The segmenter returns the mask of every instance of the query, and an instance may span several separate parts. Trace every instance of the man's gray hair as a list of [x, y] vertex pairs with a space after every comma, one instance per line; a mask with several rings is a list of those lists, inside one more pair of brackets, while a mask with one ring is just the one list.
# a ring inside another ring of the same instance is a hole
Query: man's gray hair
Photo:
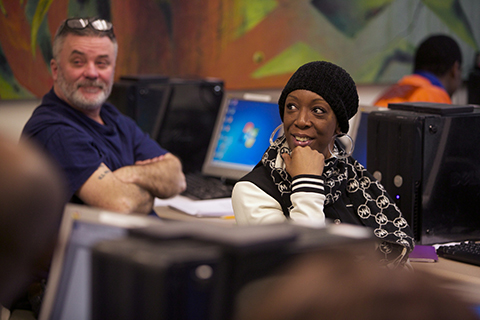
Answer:
[[64, 43], [66, 37], [70, 34], [78, 36], [95, 37], [108, 37], [112, 42], [114, 46], [114, 54], [116, 59], [118, 49], [118, 45], [113, 29], [106, 31], [100, 31], [95, 29], [89, 25], [82, 29], [77, 29], [71, 28], [66, 25], [67, 21], [66, 19], [60, 26], [57, 30], [53, 42], [52, 49], [53, 53], [53, 57], [57, 62], [59, 61], [60, 53]]

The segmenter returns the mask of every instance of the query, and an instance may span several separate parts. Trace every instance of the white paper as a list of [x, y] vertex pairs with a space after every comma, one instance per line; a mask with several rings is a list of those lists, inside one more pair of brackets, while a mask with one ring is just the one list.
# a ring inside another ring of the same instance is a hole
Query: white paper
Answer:
[[175, 209], [183, 212], [187, 214], [199, 217], [217, 217], [232, 216], [234, 215], [231, 200], [231, 198], [226, 198], [207, 200], [192, 200], [188, 198], [180, 196], [165, 200], [161, 200], [155, 201], [155, 206], [168, 206]]

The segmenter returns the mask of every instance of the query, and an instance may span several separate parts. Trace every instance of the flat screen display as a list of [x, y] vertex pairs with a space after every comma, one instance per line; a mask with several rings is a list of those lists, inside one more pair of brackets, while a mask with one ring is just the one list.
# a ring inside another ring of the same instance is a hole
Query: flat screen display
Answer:
[[225, 101], [220, 115], [217, 121], [215, 133], [210, 143], [209, 153], [204, 164], [204, 173], [212, 176], [223, 177], [231, 179], [237, 179], [252, 170], [254, 166], [258, 163], [269, 146], [269, 141], [270, 137], [274, 131], [282, 122], [280, 118], [278, 103], [269, 101], [249, 100], [244, 98], [234, 97], [228, 97]]

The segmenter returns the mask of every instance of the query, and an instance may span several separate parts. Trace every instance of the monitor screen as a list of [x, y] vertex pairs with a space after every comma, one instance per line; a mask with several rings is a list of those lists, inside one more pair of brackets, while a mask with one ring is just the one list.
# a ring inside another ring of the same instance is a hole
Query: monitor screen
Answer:
[[223, 85], [223, 81], [216, 79], [180, 79], [172, 78], [169, 82], [170, 91], [169, 98], [165, 106], [161, 116], [157, 121], [154, 131], [152, 135], [162, 147], [179, 157], [183, 165], [183, 171], [186, 173], [201, 171], [203, 162], [206, 156], [211, 136], [213, 132], [214, 126], [221, 104], [224, 92]]
[[210, 142], [209, 150], [203, 168], [203, 173], [207, 175], [229, 179], [233, 180], [237, 180], [250, 171], [261, 159], [263, 154], [269, 146], [269, 140], [271, 135], [274, 131], [282, 122], [280, 118], [278, 104], [272, 101], [270, 95], [255, 95], [242, 93], [232, 94], [227, 94], [216, 122], [214, 133]]
[[182, 161], [184, 173], [200, 172], [206, 155], [209, 143], [222, 100], [224, 91], [224, 85], [222, 79], [210, 78], [168, 78], [164, 76], [146, 75], [122, 76], [120, 80], [114, 84], [109, 100], [113, 104], [124, 114], [135, 120], [138, 126], [160, 144], [163, 148], [176, 155]]
[[65, 254], [63, 270], [62, 271], [57, 294], [52, 310], [51, 319], [70, 319], [75, 315], [75, 319], [90, 319], [90, 291], [91, 285], [89, 279], [91, 278], [90, 265], [91, 258], [90, 249], [92, 245], [101, 240], [117, 238], [125, 235], [125, 230], [118, 227], [96, 224], [80, 221], [74, 221], [72, 232]]
[[108, 102], [112, 103], [119, 111], [135, 120], [137, 124], [142, 130], [154, 138], [159, 131], [159, 123], [163, 117], [166, 105], [170, 97], [171, 88], [169, 84], [169, 78], [162, 76], [158, 76], [139, 75], [135, 76], [122, 76], [119, 81], [114, 83]]
[[81, 205], [67, 204], [64, 213], [57, 245], [53, 258], [45, 294], [43, 299], [39, 317], [40, 320], [51, 320], [55, 319], [62, 320], [74, 319], [85, 320], [91, 319], [91, 249], [97, 243], [103, 240], [120, 238], [126, 236], [129, 229], [139, 227], [144, 227], [150, 224], [161, 223], [159, 219], [152, 217], [129, 216]]

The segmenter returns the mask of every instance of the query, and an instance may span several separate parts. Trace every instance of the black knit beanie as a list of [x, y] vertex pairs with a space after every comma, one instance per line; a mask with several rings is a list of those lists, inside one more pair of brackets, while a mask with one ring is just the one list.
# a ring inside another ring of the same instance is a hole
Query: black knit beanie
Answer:
[[348, 120], [354, 116], [358, 109], [359, 101], [355, 83], [349, 74], [342, 68], [332, 63], [324, 61], [314, 61], [301, 66], [292, 76], [287, 83], [282, 92], [278, 102], [282, 121], [284, 115], [285, 101], [288, 94], [296, 90], [308, 90], [318, 94], [330, 105], [336, 116], [342, 132], [347, 133], [349, 129], [349, 125]]

